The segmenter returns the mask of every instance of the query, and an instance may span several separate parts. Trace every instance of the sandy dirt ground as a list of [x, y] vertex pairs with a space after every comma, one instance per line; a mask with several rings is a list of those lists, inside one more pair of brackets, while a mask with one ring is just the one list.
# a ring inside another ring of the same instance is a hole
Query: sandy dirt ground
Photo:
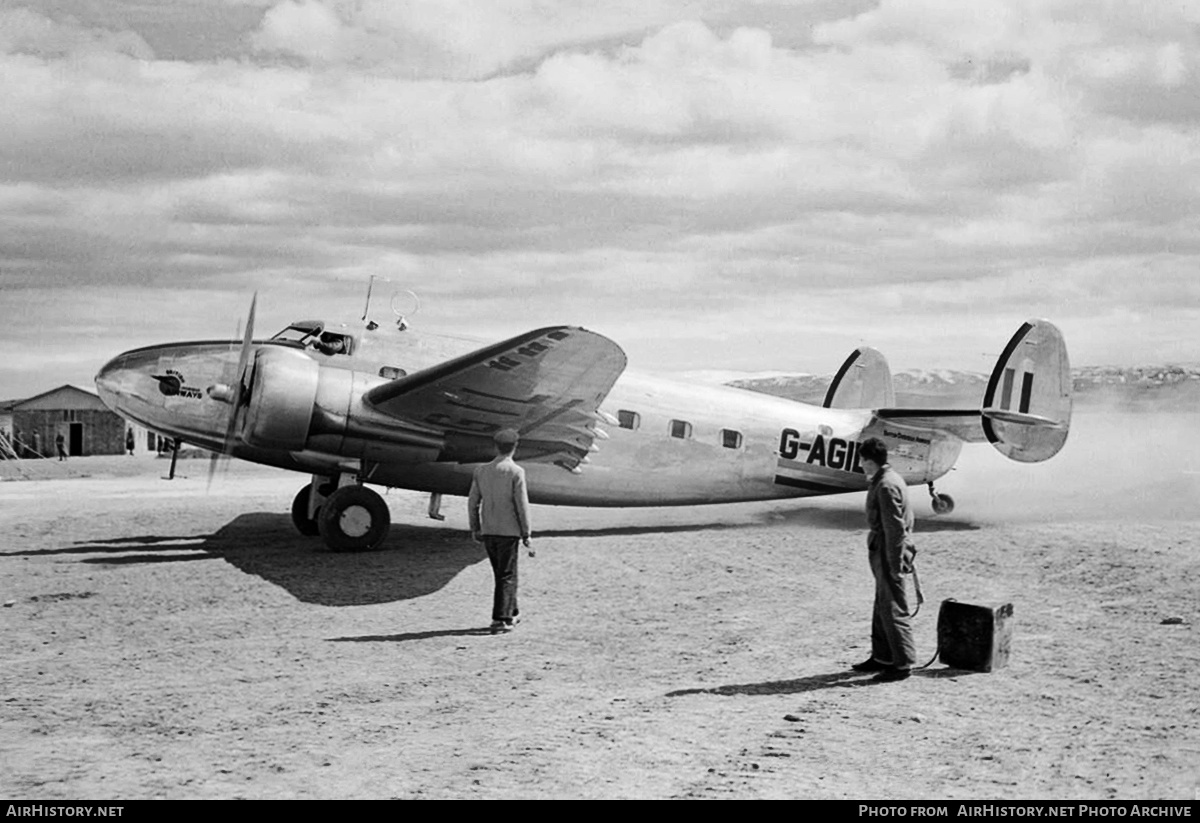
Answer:
[[421, 495], [391, 491], [392, 533], [380, 552], [338, 556], [294, 532], [286, 511], [304, 477], [237, 463], [206, 492], [204, 461], [180, 461], [183, 478], [165, 482], [167, 460], [93, 457], [0, 471], [0, 653], [0, 796], [40, 799], [243, 798], [628, 798], [1195, 799], [1200, 786], [1199, 461], [1196, 414], [1122, 416], [1079, 412], [1065, 452], [1042, 466], [1013, 465], [986, 446], [967, 447], [958, 469], [938, 485], [959, 501], [954, 515], [933, 519], [924, 488], [913, 489], [926, 605], [915, 622], [921, 660], [934, 654], [940, 600], [1014, 606], [1012, 658], [1004, 669], [978, 674], [935, 664], [904, 683], [877, 684], [847, 668], [867, 654], [871, 588], [861, 520], [862, 495], [773, 503], [671, 509], [601, 510], [535, 507], [537, 558], [521, 558], [522, 625], [508, 637], [487, 635], [492, 577], [481, 548], [468, 538], [463, 500], [447, 498], [445, 523], [428, 520]]

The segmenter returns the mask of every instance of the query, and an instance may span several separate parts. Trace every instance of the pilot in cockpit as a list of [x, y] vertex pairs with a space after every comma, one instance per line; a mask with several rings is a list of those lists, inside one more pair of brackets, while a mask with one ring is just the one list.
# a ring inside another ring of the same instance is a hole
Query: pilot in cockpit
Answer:
[[347, 341], [345, 336], [329, 332], [323, 332], [317, 341], [313, 344], [316, 349], [321, 352], [328, 355], [332, 355], [344, 353], [348, 351]]

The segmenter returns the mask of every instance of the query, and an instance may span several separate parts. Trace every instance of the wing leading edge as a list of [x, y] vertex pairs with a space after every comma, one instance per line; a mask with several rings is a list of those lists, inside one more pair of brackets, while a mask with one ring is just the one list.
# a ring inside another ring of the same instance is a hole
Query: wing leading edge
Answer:
[[465, 462], [490, 459], [490, 435], [503, 428], [513, 428], [521, 434], [520, 457], [524, 460], [550, 460], [574, 472], [585, 459], [597, 437], [606, 437], [595, 425], [601, 419], [599, 407], [628, 362], [622, 349], [610, 339], [578, 327], [558, 326], [534, 330], [376, 387], [365, 393], [364, 402], [381, 413], [445, 431], [448, 453]]

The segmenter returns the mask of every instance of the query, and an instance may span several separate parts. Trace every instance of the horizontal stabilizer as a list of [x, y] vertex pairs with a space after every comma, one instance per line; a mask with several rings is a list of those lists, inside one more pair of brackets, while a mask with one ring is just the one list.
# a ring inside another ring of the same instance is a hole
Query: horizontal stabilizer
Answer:
[[1030, 426], [1041, 426], [1058, 429], [1066, 428], [1070, 423], [1050, 419], [1039, 415], [1025, 414], [998, 409], [984, 409], [980, 412], [982, 417], [992, 420]]
[[831, 382], [823, 404], [824, 408], [857, 409], [890, 408], [896, 404], [892, 376], [886, 358], [876, 349], [869, 347], [860, 347], [849, 355]]
[[884, 408], [876, 410], [875, 417], [880, 420], [889, 421], [911, 429], [950, 434], [965, 442], [988, 442], [983, 429], [981, 412], [975, 409]]

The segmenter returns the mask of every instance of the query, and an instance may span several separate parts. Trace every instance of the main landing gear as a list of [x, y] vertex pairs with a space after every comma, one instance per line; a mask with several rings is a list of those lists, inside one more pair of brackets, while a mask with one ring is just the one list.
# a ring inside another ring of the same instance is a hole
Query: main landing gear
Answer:
[[927, 483], [932, 501], [932, 508], [935, 515], [939, 515], [950, 514], [954, 509], [955, 503], [952, 497], [947, 494], [935, 492], [933, 482]]
[[374, 491], [356, 483], [338, 486], [336, 482], [320, 476], [314, 476], [313, 482], [300, 490], [293, 501], [291, 513], [294, 525], [302, 535], [311, 536], [320, 535], [329, 549], [338, 552], [365, 551], [375, 549], [385, 540], [390, 528], [390, 512], [383, 498]]

